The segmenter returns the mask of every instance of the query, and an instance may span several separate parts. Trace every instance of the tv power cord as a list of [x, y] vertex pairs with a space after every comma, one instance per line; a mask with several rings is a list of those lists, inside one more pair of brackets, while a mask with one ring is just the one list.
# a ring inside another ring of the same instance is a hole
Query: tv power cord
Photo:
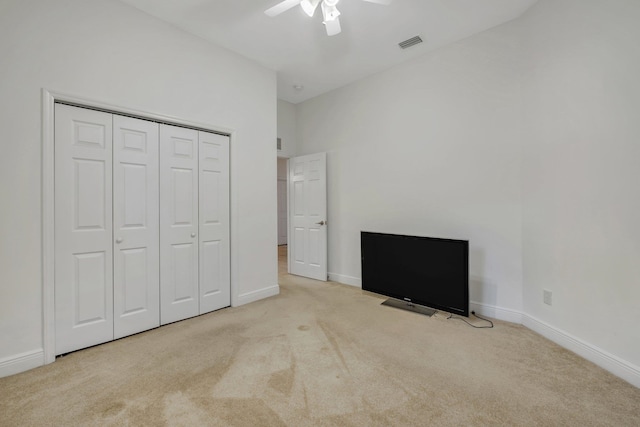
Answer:
[[490, 320], [477, 315], [474, 310], [470, 313], [477, 318], [487, 322], [489, 323], [489, 325], [479, 326], [474, 325], [470, 323], [465, 319], [459, 316], [455, 316], [451, 313], [450, 316], [446, 318], [447, 320], [452, 319], [457, 319], [462, 321], [474, 328], [480, 329], [493, 328], [494, 326], [493, 322]]

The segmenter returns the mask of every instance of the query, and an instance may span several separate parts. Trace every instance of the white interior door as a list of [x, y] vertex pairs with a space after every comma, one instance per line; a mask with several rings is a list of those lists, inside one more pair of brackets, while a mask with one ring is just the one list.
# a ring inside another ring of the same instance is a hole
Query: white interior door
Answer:
[[229, 182], [229, 137], [205, 132], [199, 132], [199, 252], [200, 256], [199, 269], [199, 280], [200, 314], [216, 310], [230, 305], [230, 259]]
[[54, 204], [55, 228], [55, 295], [56, 355], [108, 341], [113, 339], [112, 189], [112, 114], [57, 104], [55, 108], [55, 200]]
[[114, 339], [151, 329], [160, 325], [159, 277], [159, 196], [158, 151], [159, 127], [158, 123], [115, 115], [113, 119], [113, 197], [114, 245]]
[[327, 281], [327, 231], [326, 152], [312, 155], [290, 158], [289, 163], [289, 208], [290, 212], [289, 257], [290, 273], [323, 281]]
[[281, 179], [279, 178], [277, 182], [278, 212], [278, 245], [287, 245], [287, 183], [286, 179]]
[[160, 254], [161, 324], [169, 323], [199, 315], [198, 262], [198, 131], [164, 124], [160, 126]]

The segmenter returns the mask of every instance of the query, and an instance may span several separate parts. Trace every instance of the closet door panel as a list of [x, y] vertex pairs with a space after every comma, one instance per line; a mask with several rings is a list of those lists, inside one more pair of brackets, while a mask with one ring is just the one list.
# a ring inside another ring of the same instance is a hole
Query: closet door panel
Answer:
[[153, 122], [115, 115], [113, 119], [114, 130], [113, 135], [114, 177], [113, 199], [114, 221], [114, 339], [119, 338], [160, 326], [159, 270], [159, 125]]
[[199, 315], [198, 252], [198, 131], [167, 125], [160, 126], [160, 242], [161, 324], [169, 323]]
[[205, 132], [199, 132], [199, 224], [200, 236], [199, 240], [200, 258], [200, 314], [219, 309], [230, 305], [230, 250], [229, 237], [230, 233], [229, 212], [229, 137]]
[[113, 339], [112, 244], [112, 118], [110, 114], [63, 105], [55, 104], [55, 201], [54, 206], [55, 226], [55, 290], [56, 354], [61, 354], [98, 344]]

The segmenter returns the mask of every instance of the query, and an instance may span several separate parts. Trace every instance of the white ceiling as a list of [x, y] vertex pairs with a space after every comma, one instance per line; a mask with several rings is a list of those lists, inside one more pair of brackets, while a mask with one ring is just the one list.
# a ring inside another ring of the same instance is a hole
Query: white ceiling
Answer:
[[[342, 33], [331, 37], [326, 35], [319, 10], [311, 19], [298, 6], [272, 19], [263, 12], [281, 0], [121, 0], [126, 3], [184, 30], [256, 61], [266, 67], [277, 71], [279, 98], [295, 104], [388, 68], [442, 46], [498, 25], [518, 17], [538, 0], [394, 0], [389, 7], [359, 0], [341, 0], [339, 4]], [[397, 43], [419, 34], [426, 42], [402, 51]], [[304, 85], [303, 91], [295, 91], [294, 85]]]

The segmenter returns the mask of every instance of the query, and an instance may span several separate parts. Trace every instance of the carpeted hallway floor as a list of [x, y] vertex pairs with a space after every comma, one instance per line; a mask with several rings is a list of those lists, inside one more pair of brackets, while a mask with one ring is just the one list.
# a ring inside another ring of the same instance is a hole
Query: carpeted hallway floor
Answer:
[[226, 309], [61, 357], [53, 364], [0, 380], [0, 426], [142, 425], [227, 426], [423, 426], [427, 425], [640, 426], [640, 390], [521, 326], [496, 321], [495, 329], [474, 329], [441, 313], [431, 318], [379, 305], [383, 298], [345, 285], [318, 282], [287, 275], [286, 266], [280, 265], [281, 295], [241, 307]]

